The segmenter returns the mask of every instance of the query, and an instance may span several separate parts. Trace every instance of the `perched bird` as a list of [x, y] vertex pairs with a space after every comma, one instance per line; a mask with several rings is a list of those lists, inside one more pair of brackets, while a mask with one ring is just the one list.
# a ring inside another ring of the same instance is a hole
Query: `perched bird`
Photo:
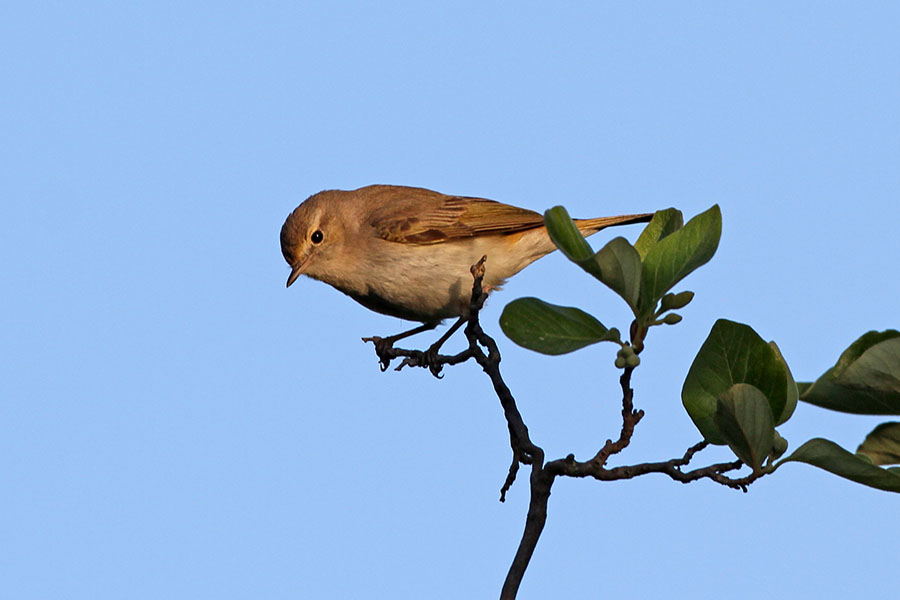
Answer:
[[[386, 185], [373, 185], [350, 191], [326, 190], [309, 197], [289, 215], [281, 230], [281, 249], [291, 269], [287, 286], [304, 274], [334, 287], [375, 312], [424, 323], [430, 329], [447, 317], [466, 317], [471, 297], [472, 276], [469, 269], [483, 256], [487, 257], [483, 285], [486, 292], [499, 288], [510, 277], [556, 248], [544, 226], [541, 213], [481, 198], [451, 196], [421, 188]], [[574, 220], [581, 232], [588, 236], [606, 227], [649, 221], [653, 214], [628, 215]]]

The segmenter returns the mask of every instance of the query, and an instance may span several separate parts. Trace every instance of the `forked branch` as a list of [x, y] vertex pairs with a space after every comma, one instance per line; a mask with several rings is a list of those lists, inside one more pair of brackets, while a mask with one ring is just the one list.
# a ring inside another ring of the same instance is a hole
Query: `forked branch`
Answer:
[[[687, 471], [683, 470], [698, 453], [709, 445], [704, 441], [688, 448], [682, 456], [665, 461], [607, 468], [609, 458], [627, 448], [644, 413], [633, 408], [633, 390], [630, 385], [634, 367], [626, 367], [619, 379], [622, 392], [622, 425], [617, 440], [608, 440], [588, 461], [577, 461], [573, 454], [546, 463], [543, 449], [532, 441], [512, 393], [502, 378], [499, 367], [501, 357], [495, 340], [485, 333], [480, 324], [479, 315], [486, 297], [482, 284], [486, 258], [484, 257], [472, 268], [473, 286], [469, 312], [454, 328], [465, 322], [464, 331], [469, 347], [454, 355], [442, 355], [437, 352], [447, 335], [426, 351], [394, 348], [393, 344], [375, 343], [377, 356], [385, 369], [395, 357], [404, 359], [397, 371], [406, 366], [427, 368], [436, 376], [440, 376], [443, 366], [459, 364], [473, 358], [489, 377], [504, 413], [509, 432], [512, 461], [500, 492], [500, 500], [504, 501], [507, 493], [517, 478], [520, 463], [530, 467], [530, 500], [524, 531], [501, 592], [501, 600], [514, 599], [546, 522], [548, 502], [555, 477], [563, 476], [584, 478], [589, 477], [602, 481], [627, 479], [651, 473], [661, 473], [683, 484], [707, 478], [725, 486], [746, 491], [748, 485], [763, 475], [764, 471], [741, 478], [730, 478], [725, 474], [743, 467], [741, 461], [714, 464]], [[645, 333], [632, 326], [632, 344], [636, 350], [642, 349]], [[368, 337], [367, 341], [383, 340]]]

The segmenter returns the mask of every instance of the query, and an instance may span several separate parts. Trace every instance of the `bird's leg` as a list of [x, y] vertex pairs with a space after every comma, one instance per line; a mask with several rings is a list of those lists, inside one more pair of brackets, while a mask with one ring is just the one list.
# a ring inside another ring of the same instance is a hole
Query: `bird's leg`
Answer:
[[390, 351], [393, 350], [393, 344], [400, 340], [435, 328], [440, 322], [427, 323], [407, 331], [383, 338], [378, 336], [365, 337], [361, 340], [365, 342], [371, 342], [375, 345], [376, 355], [378, 356], [381, 370], [386, 371], [390, 364], [390, 361], [397, 356], [392, 356]]
[[439, 352], [444, 343], [467, 322], [472, 321], [477, 324], [477, 316], [483, 305], [487, 295], [492, 288], [483, 284], [485, 262], [488, 257], [484, 256], [470, 269], [474, 278], [471, 302], [466, 316], [462, 316], [433, 344], [426, 351], [393, 348], [393, 344], [397, 341], [416, 334], [433, 329], [438, 325], [439, 321], [424, 324], [411, 330], [385, 338], [376, 336], [361, 338], [365, 342], [373, 342], [379, 361], [381, 370], [385, 372], [394, 358], [405, 357], [396, 371], [406, 366], [427, 367], [434, 376], [440, 378], [443, 365], [464, 362], [473, 356], [471, 346], [454, 356], [441, 356]]
[[467, 322], [468, 317], [460, 317], [440, 338], [425, 351], [423, 359], [424, 363], [423, 366], [427, 365], [432, 374], [436, 377], [440, 377], [441, 366], [438, 360], [438, 352], [443, 345], [463, 324]]

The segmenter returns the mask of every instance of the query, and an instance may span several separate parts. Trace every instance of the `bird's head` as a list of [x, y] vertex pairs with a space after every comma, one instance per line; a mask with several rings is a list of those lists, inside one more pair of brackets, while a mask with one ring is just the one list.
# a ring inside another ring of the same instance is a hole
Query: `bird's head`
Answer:
[[344, 226], [339, 217], [340, 191], [325, 191], [312, 196], [297, 207], [287, 218], [281, 230], [280, 240], [283, 256], [292, 269], [287, 281], [288, 288], [300, 275], [305, 274], [318, 278], [322, 278], [328, 263], [337, 253], [344, 235]]

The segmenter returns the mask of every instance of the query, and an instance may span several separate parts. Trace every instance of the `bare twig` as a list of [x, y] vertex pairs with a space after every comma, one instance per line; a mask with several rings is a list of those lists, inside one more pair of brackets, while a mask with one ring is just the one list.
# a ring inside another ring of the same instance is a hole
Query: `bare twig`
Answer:
[[[708, 442], [702, 441], [687, 449], [683, 456], [665, 461], [607, 468], [609, 459], [626, 448], [630, 443], [636, 427], [644, 415], [644, 411], [633, 409], [632, 367], [625, 368], [620, 378], [622, 394], [622, 426], [617, 440], [607, 440], [591, 459], [583, 462], [577, 461], [573, 454], [545, 463], [544, 450], [533, 442], [511, 392], [501, 376], [499, 366], [501, 358], [495, 341], [483, 331], [479, 321], [479, 314], [486, 298], [482, 283], [486, 256], [471, 268], [474, 281], [468, 315], [462, 318], [435, 344], [425, 351], [394, 348], [393, 343], [397, 338], [364, 338], [375, 343], [376, 353], [384, 371], [394, 358], [404, 358], [397, 371], [406, 366], [428, 368], [435, 377], [440, 377], [443, 366], [459, 364], [474, 358], [490, 379], [502, 407], [509, 431], [512, 461], [500, 492], [500, 500], [505, 502], [506, 494], [515, 482], [520, 464], [531, 466], [529, 506], [524, 531], [501, 591], [500, 600], [511, 600], [515, 597], [546, 522], [548, 503], [554, 479], [559, 476], [583, 478], [590, 477], [600, 481], [628, 479], [651, 473], [665, 474], [676, 481], [687, 483], [706, 478], [725, 486], [746, 491], [749, 484], [768, 472], [764, 469], [737, 480], [724, 475], [742, 467], [741, 461], [719, 463], [687, 471], [683, 470], [697, 454], [708, 446]], [[462, 323], [469, 347], [454, 355], [441, 355], [436, 351]], [[642, 350], [647, 331], [634, 323], [631, 328], [631, 344], [637, 354]]]

